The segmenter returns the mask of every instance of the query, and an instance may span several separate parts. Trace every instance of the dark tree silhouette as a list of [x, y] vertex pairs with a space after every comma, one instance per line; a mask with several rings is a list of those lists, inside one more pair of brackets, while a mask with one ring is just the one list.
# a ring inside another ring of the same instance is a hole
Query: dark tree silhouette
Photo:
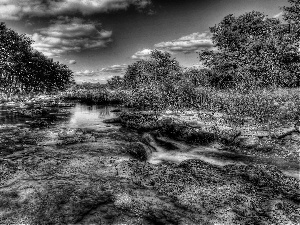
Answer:
[[7, 94], [34, 92], [47, 92], [61, 90], [65, 89], [70, 84], [74, 82], [72, 71], [65, 65], [53, 61], [52, 59], [48, 58], [41, 53], [32, 49], [31, 45], [33, 41], [28, 37], [23, 34], [19, 34], [11, 29], [7, 28], [4, 23], [0, 23], [0, 92]]

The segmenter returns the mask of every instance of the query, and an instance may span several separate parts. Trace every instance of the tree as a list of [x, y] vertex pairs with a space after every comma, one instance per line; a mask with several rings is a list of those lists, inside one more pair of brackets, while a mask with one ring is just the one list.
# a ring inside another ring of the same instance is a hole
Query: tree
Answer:
[[183, 78], [189, 80], [195, 87], [200, 86], [205, 86], [209, 85], [209, 81], [211, 73], [211, 71], [207, 69], [203, 68], [202, 69], [194, 68], [189, 68], [185, 70], [183, 74]]
[[108, 84], [110, 88], [117, 88], [123, 86], [123, 78], [119, 76], [114, 76], [106, 82], [108, 83]]
[[253, 11], [234, 18], [232, 14], [225, 17], [221, 22], [210, 29], [213, 35], [212, 39], [218, 51], [202, 51], [199, 55], [205, 66], [211, 69], [214, 75], [213, 79], [219, 87], [235, 86], [244, 89], [258, 86], [263, 87], [275, 85], [280, 86], [298, 86], [300, 83], [299, 64], [300, 62], [299, 53], [295, 45], [295, 40], [290, 37], [287, 26], [281, 24], [280, 20], [273, 18], [268, 18], [260, 12]]
[[129, 65], [124, 76], [124, 86], [134, 88], [142, 84], [159, 83], [164, 82], [170, 79], [177, 79], [179, 74], [182, 69], [179, 65], [178, 61], [171, 57], [169, 53], [156, 50], [153, 50], [150, 55], [150, 59], [146, 60], [140, 60], [136, 62], [131, 65]]
[[300, 1], [298, 0], [288, 0], [288, 2], [292, 5], [290, 6], [286, 6], [282, 7], [282, 8], [284, 12], [283, 16], [285, 20], [286, 21], [290, 24], [294, 24], [298, 26], [298, 29], [296, 30], [299, 36], [299, 32], [300, 16]]
[[30, 46], [32, 42], [29, 38], [24, 35], [19, 35], [15, 32], [13, 30], [7, 29], [4, 23], [0, 23], [0, 47], [1, 51], [0, 52], [0, 68], [1, 66], [0, 75], [0, 87], [2, 92], [11, 92], [15, 89], [18, 89], [20, 84], [19, 79], [24, 75], [23, 71], [17, 70], [15, 69], [23, 67], [19, 63], [28, 57], [29, 53], [30, 55], [31, 48]]
[[70, 84], [74, 82], [72, 71], [65, 65], [55, 62], [51, 59], [48, 58], [41, 53], [32, 49], [31, 45], [33, 41], [28, 37], [22, 34], [20, 35], [14, 31], [6, 27], [4, 23], [0, 23], [0, 92], [8, 94], [11, 94], [19, 92], [47, 92], [65, 89]]
[[297, 45], [298, 48], [300, 48], [300, 1], [298, 0], [288, 0], [288, 2], [292, 5], [282, 7], [283, 13], [284, 11], [283, 16], [284, 20], [288, 23], [290, 32], [290, 36], [294, 41]]

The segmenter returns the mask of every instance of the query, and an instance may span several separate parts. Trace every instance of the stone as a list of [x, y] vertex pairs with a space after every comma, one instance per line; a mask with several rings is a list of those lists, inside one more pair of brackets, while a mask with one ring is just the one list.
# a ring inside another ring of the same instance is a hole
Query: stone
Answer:
[[122, 110], [120, 109], [114, 109], [109, 112], [122, 112]]
[[142, 161], [146, 161], [150, 156], [152, 152], [151, 149], [151, 148], [140, 142], [136, 142], [134, 143], [130, 143], [126, 148], [126, 152], [128, 153], [135, 158]]
[[234, 142], [238, 144], [241, 147], [252, 148], [258, 146], [259, 142], [259, 138], [255, 136], [240, 136], [236, 138]]
[[121, 123], [121, 119], [118, 117], [114, 118], [108, 119], [103, 120], [103, 123], [113, 123], [111, 124], [116, 123]]

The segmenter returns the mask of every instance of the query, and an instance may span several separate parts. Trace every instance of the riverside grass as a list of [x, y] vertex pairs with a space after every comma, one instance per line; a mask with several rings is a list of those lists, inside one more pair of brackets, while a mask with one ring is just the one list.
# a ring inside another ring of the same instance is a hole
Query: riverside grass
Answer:
[[124, 105], [128, 107], [132, 107], [138, 110], [147, 110], [162, 111], [170, 109], [179, 111], [192, 109], [199, 110], [205, 110], [213, 112], [225, 114], [232, 118], [240, 119], [241, 123], [245, 117], [251, 119], [258, 123], [267, 124], [274, 126], [298, 121], [300, 113], [300, 88], [296, 88], [258, 89], [243, 93], [233, 89], [221, 90], [209, 87], [202, 87], [194, 88], [185, 92], [179, 89], [171, 93], [156, 87], [142, 87], [138, 89], [129, 89], [125, 90], [120, 88], [112, 90], [106, 88], [96, 89], [74, 89], [63, 92], [61, 96], [65, 99], [70, 100], [78, 100], [83, 103], [104, 104], [115, 103]]

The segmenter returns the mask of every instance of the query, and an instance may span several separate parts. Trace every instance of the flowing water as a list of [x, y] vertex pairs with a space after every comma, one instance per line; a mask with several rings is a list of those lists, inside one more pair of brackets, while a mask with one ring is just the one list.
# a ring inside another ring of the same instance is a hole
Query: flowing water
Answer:
[[[296, 162], [289, 162], [282, 159], [263, 158], [254, 156], [247, 156], [226, 151], [222, 151], [216, 143], [209, 146], [200, 146], [190, 145], [167, 138], [164, 137], [154, 138], [149, 134], [143, 134], [148, 136], [148, 143], [154, 151], [148, 161], [149, 162], [154, 164], [161, 163], [165, 161], [180, 162], [187, 159], [198, 159], [216, 165], [224, 166], [230, 164], [257, 164], [255, 163], [275, 165], [287, 175], [299, 178], [300, 165]], [[116, 132], [120, 126], [103, 123], [103, 120], [113, 118], [117, 116], [117, 113], [110, 112], [116, 107], [108, 106], [86, 105], [77, 103], [64, 109], [64, 112], [59, 120], [52, 120], [48, 117], [40, 118], [49, 121], [57, 127], [55, 128], [66, 129], [87, 128], [106, 131], [112, 129]], [[21, 127], [25, 127], [37, 118], [23, 117], [14, 112], [13, 106], [0, 108], [0, 127], [8, 126]], [[169, 143], [174, 147], [170, 149], [161, 143]], [[52, 134], [50, 128], [43, 128], [49, 130], [48, 136]], [[3, 134], [0, 133], [0, 139]]]

